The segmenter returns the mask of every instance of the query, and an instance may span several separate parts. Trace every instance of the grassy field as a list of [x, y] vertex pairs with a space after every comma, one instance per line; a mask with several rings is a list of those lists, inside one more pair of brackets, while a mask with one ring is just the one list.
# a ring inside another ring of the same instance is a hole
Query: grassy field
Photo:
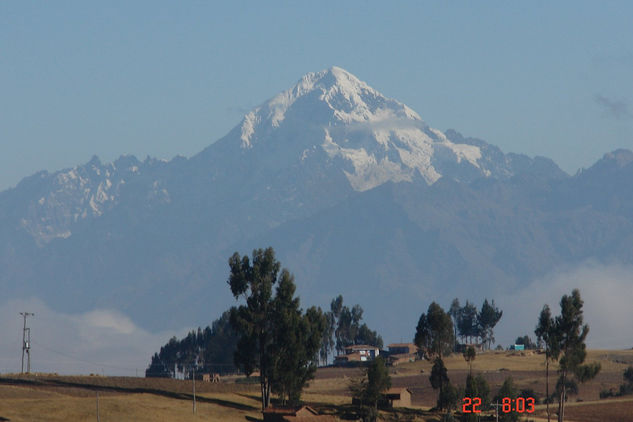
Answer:
[[[100, 421], [253, 421], [261, 419], [258, 385], [235, 383], [233, 379], [217, 384], [196, 382], [196, 414], [193, 413], [192, 381], [119, 377], [36, 375], [4, 375], [0, 376], [0, 421], [97, 421], [97, 393]], [[571, 397], [566, 408], [566, 420], [574, 422], [606, 421], [633, 422], [633, 397], [599, 400], [600, 390], [618, 387], [622, 380], [622, 373], [627, 366], [633, 364], [633, 351], [605, 351], [595, 350], [589, 352], [587, 362], [599, 361], [603, 369], [596, 379], [580, 387], [579, 395]], [[542, 397], [545, 391], [544, 380], [544, 356], [536, 353], [489, 352], [478, 355], [473, 365], [473, 372], [482, 374], [490, 384], [493, 395], [507, 376], [512, 376], [518, 388], [531, 388]], [[413, 409], [382, 413], [384, 420], [403, 421], [438, 421], [438, 415], [430, 411], [435, 402], [437, 393], [430, 386], [428, 378], [431, 367], [430, 362], [420, 361], [391, 368], [392, 385], [407, 387], [413, 392]], [[334, 413], [344, 416], [351, 402], [347, 387], [350, 379], [359, 375], [359, 369], [322, 368], [304, 393], [304, 400], [323, 412]], [[451, 382], [463, 385], [469, 367], [459, 354], [446, 358], [446, 364]], [[546, 420], [544, 406], [538, 406], [536, 412], [528, 418], [535, 421]], [[552, 388], [555, 376], [555, 365], [552, 369]]]

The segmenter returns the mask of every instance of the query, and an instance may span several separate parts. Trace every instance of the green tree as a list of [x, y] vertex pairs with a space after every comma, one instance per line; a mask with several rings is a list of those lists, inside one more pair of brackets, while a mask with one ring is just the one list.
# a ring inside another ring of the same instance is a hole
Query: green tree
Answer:
[[344, 346], [343, 345], [344, 341], [339, 336], [343, 333], [339, 328], [340, 321], [343, 310], [343, 299], [342, 295], [339, 295], [331, 301], [330, 307], [334, 324], [333, 333], [334, 338], [332, 340], [337, 354], [342, 354]]
[[502, 317], [503, 312], [496, 307], [494, 300], [490, 303], [485, 299], [480, 312], [477, 315], [477, 321], [478, 333], [481, 338], [484, 345], [488, 342], [488, 349], [490, 349], [491, 343], [495, 341], [493, 329]]
[[[485, 409], [489, 404], [489, 399], [490, 389], [488, 384], [481, 374], [474, 376], [468, 374], [466, 381], [466, 386], [464, 392], [464, 397], [475, 398], [481, 398], [481, 405], [480, 410]], [[462, 416], [461, 421], [474, 422], [479, 420], [479, 414], [470, 412], [472, 413], [464, 413]]]
[[[304, 316], [299, 306], [299, 299], [294, 297], [295, 289], [294, 278], [286, 269], [280, 270], [281, 265], [275, 258], [274, 250], [270, 247], [264, 250], [260, 248], [252, 252], [252, 264], [247, 255], [241, 257], [237, 252], [229, 259], [230, 273], [228, 283], [235, 298], [243, 298], [246, 304], [231, 308], [230, 320], [233, 329], [240, 335], [233, 361], [248, 374], [258, 369], [260, 373], [260, 385], [262, 397], [262, 410], [270, 405], [270, 395], [273, 388], [283, 400], [297, 401], [306, 382], [313, 376], [325, 325], [325, 319], [321, 311], [311, 307]], [[273, 287], [277, 283], [276, 296], [273, 297]]]
[[546, 411], [549, 422], [551, 417], [550, 414], [549, 404], [550, 400], [549, 387], [549, 366], [550, 360], [554, 360], [558, 359], [560, 352], [560, 346], [554, 318], [551, 316], [551, 312], [548, 305], [545, 304], [539, 316], [539, 320], [535, 332], [537, 338], [537, 342], [543, 344], [545, 352], [545, 364], [546, 376], [545, 380], [546, 386]]
[[362, 379], [352, 380], [349, 387], [353, 397], [360, 401], [362, 411], [365, 405], [370, 406], [370, 411], [365, 411], [363, 415], [366, 420], [376, 421], [378, 404], [383, 394], [391, 387], [391, 379], [388, 373], [388, 370], [382, 357], [378, 355], [368, 366], [365, 370]]
[[454, 331], [454, 342], [453, 351], [456, 351], [457, 339], [457, 329], [461, 313], [461, 308], [460, 303], [458, 298], [454, 298], [448, 312], [452, 319]]
[[377, 347], [381, 350], [383, 347], [383, 341], [381, 336], [377, 332], [372, 330], [364, 323], [359, 327], [357, 332], [355, 340], [355, 344], [365, 344]]
[[202, 351], [204, 367], [203, 370], [207, 372], [218, 373], [231, 373], [235, 371], [233, 363], [233, 359], [239, 338], [237, 333], [233, 329], [230, 323], [230, 311], [225, 311], [220, 318], [213, 322], [211, 327], [207, 327], [204, 331], [205, 338]]
[[331, 312], [334, 329], [334, 334], [335, 340], [331, 340], [335, 345], [336, 353], [342, 354], [345, 348], [351, 345], [364, 344], [375, 346], [379, 348], [383, 348], [383, 342], [382, 338], [376, 331], [372, 331], [364, 322], [361, 326], [363, 315], [363, 310], [361, 306], [357, 304], [350, 308], [343, 305], [343, 297], [340, 295], [331, 301]]
[[438, 410], [446, 409], [449, 410], [450, 401], [447, 397], [445, 391], [450, 384], [450, 380], [447, 374], [447, 370], [442, 359], [438, 355], [434, 362], [429, 379], [433, 389], [439, 390], [437, 405]]
[[466, 304], [461, 308], [459, 320], [458, 329], [459, 335], [469, 343], [472, 343], [472, 338], [475, 337], [475, 338], [479, 336], [479, 331], [477, 322], [478, 320], [478, 312], [476, 306], [472, 304], [468, 301], [466, 301]]
[[[516, 399], [518, 396], [518, 394], [511, 377], [507, 377], [497, 394], [492, 400], [502, 405], [505, 398], [508, 404], [508, 399], [512, 401], [509, 403], [516, 403]], [[506, 412], [502, 411], [502, 409], [499, 409], [499, 421], [504, 422], [515, 422], [519, 420], [519, 415], [516, 411]]]
[[159, 353], [155, 353], [146, 372], [146, 377], [174, 377], [177, 370], [186, 373], [187, 378], [193, 376], [194, 371], [198, 373], [205, 372], [211, 372], [224, 374], [229, 373], [234, 373], [236, 369], [233, 363], [233, 356], [237, 345], [238, 337], [230, 325], [230, 311], [225, 311], [222, 316], [204, 329], [191, 330], [183, 339], [179, 340], [175, 337], [171, 338], [167, 344], [161, 348]]
[[282, 405], [289, 403], [295, 404], [299, 402], [302, 391], [308, 380], [312, 379], [316, 370], [321, 340], [326, 327], [326, 319], [321, 310], [314, 307], [309, 308], [304, 316], [299, 306], [300, 304], [299, 298], [294, 297], [296, 287], [292, 276], [286, 271], [282, 271], [282, 276], [277, 287], [276, 295], [273, 301], [273, 343], [271, 347], [273, 358], [271, 381], [272, 391], [279, 395]]
[[565, 403], [568, 390], [568, 386], [572, 386], [577, 382], [585, 382], [595, 377], [600, 369], [600, 364], [583, 365], [586, 355], [586, 349], [585, 340], [589, 331], [589, 326], [583, 323], [583, 302], [578, 289], [574, 289], [570, 296], [564, 295], [561, 299], [560, 305], [561, 309], [561, 315], [555, 318], [555, 330], [559, 343], [561, 354], [559, 362], [559, 380], [560, 390], [558, 394], [559, 405], [558, 420], [560, 422], [564, 420]]
[[160, 353], [156, 353], [152, 356], [150, 364], [146, 370], [145, 375], [148, 378], [155, 378], [153, 377], [161, 378], [165, 378], [172, 377], [172, 373], [169, 366], [160, 358]]
[[633, 366], [629, 366], [623, 373], [623, 378], [624, 382], [621, 384], [619, 393], [621, 396], [633, 393]]
[[626, 383], [633, 384], [633, 366], [630, 366], [624, 371], [623, 376], [624, 380]]
[[235, 298], [243, 297], [247, 304], [231, 308], [231, 324], [240, 335], [234, 358], [236, 365], [241, 366], [248, 376], [258, 368], [260, 372], [260, 385], [262, 397], [262, 410], [270, 405], [271, 379], [273, 371], [273, 285], [277, 282], [280, 264], [276, 259], [272, 248], [254, 250], [252, 254], [252, 264], [247, 255], [241, 256], [236, 252], [229, 258], [230, 275], [228, 283]]
[[380, 355], [371, 361], [367, 369], [367, 386], [366, 397], [369, 403], [371, 403], [376, 410], [377, 406], [382, 394], [391, 387], [391, 380], [386, 366], [384, 360]]
[[346, 347], [354, 344], [360, 327], [360, 321], [362, 320], [363, 310], [359, 305], [354, 305], [351, 309], [346, 306], [343, 306], [339, 315], [337, 327], [335, 331], [336, 339], [336, 348], [340, 355]]
[[429, 306], [426, 314], [421, 315], [416, 328], [416, 332], [414, 341], [417, 347], [421, 349], [429, 357], [437, 356], [441, 359], [443, 355], [449, 354], [454, 343], [453, 330], [453, 325], [450, 316], [436, 302], [432, 302]]
[[320, 351], [320, 355], [321, 361], [323, 365], [327, 365], [330, 354], [334, 352], [336, 344], [334, 338], [333, 338], [336, 326], [336, 321], [334, 313], [331, 311], [329, 311], [324, 314], [326, 322], [326, 326], [322, 340], [322, 343]]
[[482, 407], [487, 408], [490, 404], [490, 389], [489, 385], [485, 379], [481, 374], [476, 374], [478, 375], [474, 376], [473, 384], [476, 388], [478, 392], [479, 396], [482, 400]]
[[456, 408], [459, 398], [459, 390], [448, 380], [444, 386], [438, 398], [437, 408], [447, 410], [447, 415], [452, 415], [452, 411]]
[[170, 339], [166, 345], [162, 346], [159, 352], [154, 354], [150, 364], [146, 371], [146, 377], [168, 377], [173, 378], [175, 375], [175, 367], [178, 363], [178, 356], [180, 343], [175, 336]]
[[528, 335], [523, 335], [525, 336], [520, 336], [515, 340], [515, 344], [520, 345], [524, 345], [525, 350], [531, 349], [535, 349], [537, 345], [533, 343], [531, 339]]
[[469, 346], [463, 350], [463, 356], [466, 361], [469, 365], [469, 373], [472, 377], [472, 362], [475, 360], [476, 356], [476, 351], [474, 347], [473, 346]]
[[337, 347], [338, 337], [336, 334], [338, 324], [343, 308], [343, 299], [342, 295], [339, 295], [331, 301], [330, 310], [326, 313], [327, 325], [326, 330], [323, 337], [322, 346], [320, 353], [321, 358], [324, 364], [327, 364], [330, 353], [343, 352]]

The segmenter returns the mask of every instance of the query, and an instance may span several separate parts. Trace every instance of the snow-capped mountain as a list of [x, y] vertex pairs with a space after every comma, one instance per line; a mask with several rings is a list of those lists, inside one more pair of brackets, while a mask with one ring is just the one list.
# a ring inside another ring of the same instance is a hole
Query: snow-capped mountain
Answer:
[[[243, 254], [259, 247], [274, 246], [282, 263], [295, 273], [304, 304], [325, 305], [339, 293], [366, 308], [403, 309], [397, 320], [415, 322], [421, 301], [431, 295], [441, 301], [467, 296], [474, 300], [512, 289], [562, 265], [570, 265], [587, 259], [633, 263], [633, 154], [629, 151], [610, 152], [592, 168], [570, 177], [548, 158], [507, 153], [481, 140], [431, 128], [409, 107], [385, 96], [343, 69], [335, 67], [303, 76], [295, 85], [255, 108], [225, 136], [188, 160], [180, 156], [169, 161], [123, 157], [110, 164], [95, 159], [74, 168], [30, 175], [13, 188], [0, 193], [0, 285], [6, 298], [36, 296], [67, 312], [106, 307], [121, 310], [146, 327], [158, 328], [205, 324], [235, 302], [226, 287], [227, 259], [235, 250]], [[369, 323], [379, 328], [398, 323], [368, 312]]]
[[[399, 101], [386, 97], [350, 73], [337, 67], [306, 74], [291, 88], [279, 94], [247, 114], [240, 125], [218, 144], [238, 145], [246, 156], [249, 150], [259, 158], [255, 165], [275, 167], [292, 164], [307, 166], [329, 162], [340, 168], [354, 191], [366, 191], [387, 182], [412, 181], [419, 177], [430, 185], [445, 176], [457, 179], [471, 180], [477, 177], [494, 175], [485, 165], [480, 147], [472, 144], [452, 142], [440, 131], [426, 125], [417, 113]], [[273, 160], [261, 157], [272, 153], [276, 154]], [[213, 145], [208, 150], [216, 149]]]
[[[539, 161], [544, 161], [554, 173], [562, 173], [551, 160], [506, 154], [481, 140], [465, 138], [453, 131], [444, 133], [425, 124], [417, 113], [399, 101], [386, 97], [350, 73], [338, 67], [306, 74], [294, 86], [270, 99], [247, 114], [239, 125], [223, 138], [187, 162], [180, 159], [165, 164], [156, 160], [139, 161], [134, 157], [122, 157], [113, 163], [102, 164], [96, 157], [84, 165], [53, 173], [39, 172], [21, 184], [31, 194], [19, 223], [39, 244], [71, 236], [74, 225], [88, 219], [99, 218], [117, 205], [123, 192], [135, 192], [127, 196], [137, 202], [142, 197], [154, 205], [171, 202], [170, 190], [201, 203], [211, 201], [235, 208], [240, 203], [256, 204], [263, 212], [257, 216], [247, 212], [240, 217], [252, 222], [253, 226], [274, 227], [289, 219], [306, 216], [333, 205], [354, 192], [366, 191], [388, 182], [422, 182], [430, 186], [442, 177], [466, 183], [479, 178], [508, 178]], [[222, 237], [233, 237], [237, 234], [229, 229]], [[33, 190], [25, 186], [35, 183], [37, 187]], [[125, 185], [135, 181], [133, 190]]]

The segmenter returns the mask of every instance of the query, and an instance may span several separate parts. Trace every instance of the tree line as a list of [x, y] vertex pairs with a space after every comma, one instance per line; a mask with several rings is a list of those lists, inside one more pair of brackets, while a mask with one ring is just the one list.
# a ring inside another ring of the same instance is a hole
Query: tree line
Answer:
[[490, 350], [491, 344], [495, 342], [494, 333], [494, 328], [502, 317], [503, 313], [495, 304], [494, 299], [490, 302], [485, 298], [480, 310], [473, 304], [467, 300], [464, 306], [460, 306], [460, 302], [458, 298], [454, 298], [452, 302], [448, 313], [452, 319], [455, 339], [459, 336], [462, 343], [471, 343], [479, 341]]
[[186, 378], [191, 378], [194, 373], [212, 373], [227, 374], [236, 372], [234, 361], [234, 353], [239, 338], [237, 333], [230, 324], [230, 312], [226, 311], [209, 326], [203, 329], [191, 330], [184, 339], [179, 340], [175, 337], [171, 338], [168, 343], [161, 347], [159, 352], [154, 354], [145, 373], [146, 377], [175, 377], [177, 372], [184, 374]]

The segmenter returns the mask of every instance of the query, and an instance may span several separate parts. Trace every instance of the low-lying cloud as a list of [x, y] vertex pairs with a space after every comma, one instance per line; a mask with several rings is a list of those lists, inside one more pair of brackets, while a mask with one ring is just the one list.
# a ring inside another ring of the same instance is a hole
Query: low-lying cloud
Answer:
[[[139, 327], [127, 316], [116, 310], [99, 309], [79, 314], [68, 314], [54, 310], [38, 299], [12, 300], [0, 305], [0, 373], [19, 372], [21, 363], [22, 317], [19, 313], [26, 311], [35, 313], [27, 322], [31, 328], [32, 348], [31, 371], [36, 372], [53, 372], [69, 374], [143, 375], [152, 355], [174, 335], [181, 337], [186, 334], [187, 328], [177, 332], [151, 333]], [[594, 263], [587, 263], [576, 268], [558, 271], [540, 279], [512, 295], [495, 296], [495, 302], [505, 312], [495, 331], [497, 343], [506, 346], [513, 343], [518, 336], [528, 335], [533, 339], [538, 316], [544, 304], [548, 304], [554, 315], [560, 314], [559, 302], [562, 296], [578, 288], [584, 301], [584, 320], [591, 328], [586, 342], [589, 348], [620, 349], [633, 347], [633, 265], [606, 265]]]
[[0, 373], [19, 372], [21, 368], [23, 319], [19, 313], [26, 311], [36, 314], [28, 319], [28, 325], [31, 330], [31, 372], [54, 372], [66, 374], [88, 374], [93, 373], [113, 375], [143, 376], [152, 355], [174, 335], [181, 336], [187, 331], [177, 333], [173, 332], [151, 333], [136, 326], [130, 318], [116, 310], [99, 309], [79, 314], [67, 314], [53, 310], [39, 299], [13, 300], [0, 305]]
[[[374, 131], [386, 131], [401, 130], [418, 129], [423, 130], [426, 126], [424, 122], [416, 120], [394, 116], [390, 116], [382, 119], [363, 122], [353, 122], [345, 126], [344, 129], [346, 133], [359, 132], [366, 132], [370, 133]], [[334, 129], [330, 128], [331, 132]]]
[[560, 315], [560, 299], [565, 294], [569, 295], [574, 288], [579, 288], [584, 304], [584, 321], [591, 328], [587, 338], [587, 347], [600, 349], [620, 349], [633, 347], [633, 265], [606, 265], [594, 263], [587, 263], [579, 267], [554, 273], [534, 282], [528, 287], [514, 295], [497, 299], [498, 306], [505, 312], [496, 330], [497, 341], [504, 345], [511, 344], [519, 336], [528, 335], [534, 340], [534, 329], [544, 303], [549, 305], [553, 315]]

